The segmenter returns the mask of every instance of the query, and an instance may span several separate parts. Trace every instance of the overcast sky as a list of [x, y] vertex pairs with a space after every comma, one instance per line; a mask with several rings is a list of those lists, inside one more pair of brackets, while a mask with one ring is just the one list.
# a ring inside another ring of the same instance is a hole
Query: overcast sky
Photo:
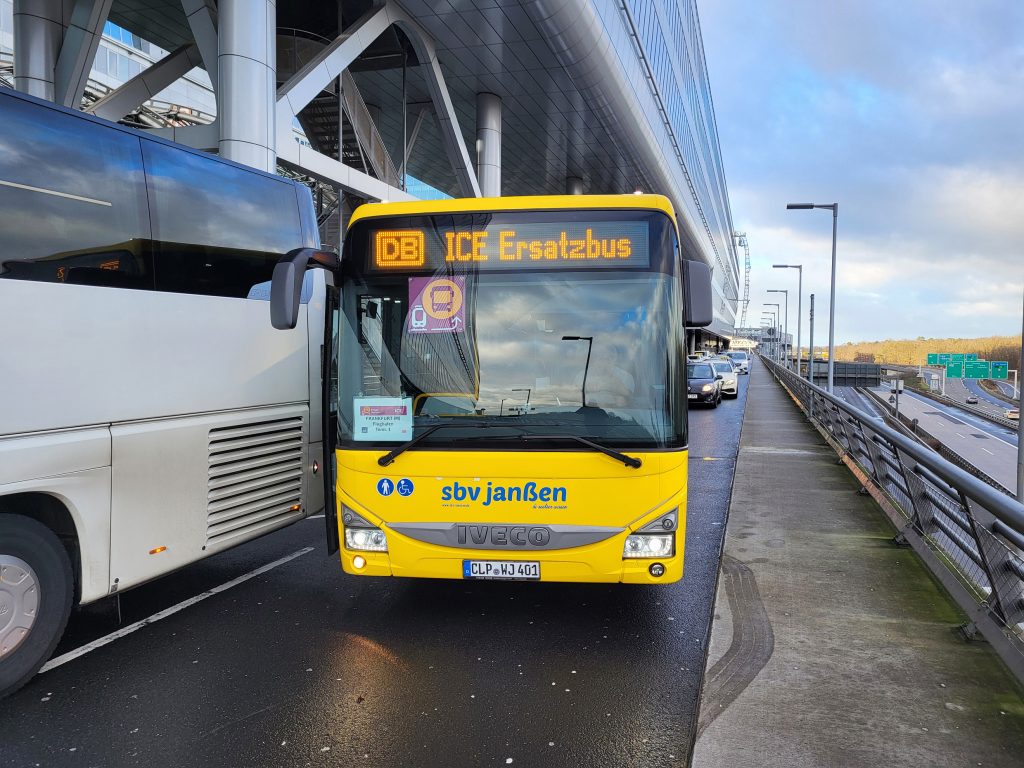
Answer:
[[753, 264], [747, 325], [758, 325], [764, 301], [778, 301], [766, 288], [790, 289], [791, 329], [796, 320], [796, 270], [772, 270], [772, 263], [804, 264], [804, 346], [807, 342], [807, 293], [816, 293], [815, 344], [826, 343], [831, 241], [831, 210], [785, 211], [786, 202], [839, 203], [836, 342], [924, 337], [965, 337], [1020, 333], [1024, 279], [1024, 3], [1020, 0], [787, 0], [698, 0], [704, 44], [735, 228], [748, 234]]

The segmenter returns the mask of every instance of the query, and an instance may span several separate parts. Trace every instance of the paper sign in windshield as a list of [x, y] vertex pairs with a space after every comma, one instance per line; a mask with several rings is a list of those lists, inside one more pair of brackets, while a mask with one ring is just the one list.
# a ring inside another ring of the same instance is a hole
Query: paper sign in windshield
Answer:
[[353, 401], [354, 409], [354, 439], [358, 441], [405, 441], [411, 439], [413, 431], [412, 398], [355, 397]]
[[446, 333], [462, 331], [465, 326], [465, 277], [417, 277], [409, 278], [409, 313], [407, 321], [407, 333]]

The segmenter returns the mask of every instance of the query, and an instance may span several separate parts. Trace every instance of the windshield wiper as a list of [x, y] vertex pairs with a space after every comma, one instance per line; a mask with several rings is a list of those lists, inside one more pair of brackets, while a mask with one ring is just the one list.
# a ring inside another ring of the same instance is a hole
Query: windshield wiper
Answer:
[[450, 422], [448, 423], [436, 424], [428, 427], [421, 433], [378, 459], [378, 464], [383, 467], [391, 464], [397, 457], [417, 444], [433, 433], [443, 428], [478, 429], [496, 428], [518, 429], [517, 427], [503, 424], [467, 424]]
[[642, 460], [625, 454], [580, 436], [570, 434], [544, 435], [525, 434], [518, 436], [518, 439], [525, 441], [536, 440], [550, 440], [569, 439], [577, 442], [614, 459], [620, 461], [625, 465], [635, 469], [642, 466]]

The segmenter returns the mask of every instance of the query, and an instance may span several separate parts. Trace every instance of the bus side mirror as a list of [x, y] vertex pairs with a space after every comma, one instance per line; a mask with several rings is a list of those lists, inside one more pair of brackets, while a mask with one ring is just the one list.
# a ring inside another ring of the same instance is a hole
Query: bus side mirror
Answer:
[[340, 260], [335, 253], [308, 248], [302, 248], [291, 251], [281, 258], [274, 268], [272, 277], [270, 300], [271, 322], [274, 328], [280, 330], [293, 329], [297, 323], [303, 281], [306, 269], [310, 264], [334, 271], [340, 267]]
[[684, 327], [707, 327], [713, 322], [713, 306], [710, 268], [702, 262], [687, 260], [683, 260], [683, 281], [685, 308], [684, 313]]

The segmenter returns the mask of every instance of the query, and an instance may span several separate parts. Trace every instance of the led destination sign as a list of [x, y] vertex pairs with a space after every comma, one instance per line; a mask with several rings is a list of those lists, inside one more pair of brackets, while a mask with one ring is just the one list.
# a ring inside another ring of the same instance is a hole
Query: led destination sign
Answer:
[[650, 267], [648, 223], [634, 221], [578, 221], [546, 223], [505, 223], [471, 229], [427, 228], [382, 229], [371, 234], [371, 267], [380, 270], [433, 270], [448, 266], [461, 265], [477, 269], [543, 269]]

